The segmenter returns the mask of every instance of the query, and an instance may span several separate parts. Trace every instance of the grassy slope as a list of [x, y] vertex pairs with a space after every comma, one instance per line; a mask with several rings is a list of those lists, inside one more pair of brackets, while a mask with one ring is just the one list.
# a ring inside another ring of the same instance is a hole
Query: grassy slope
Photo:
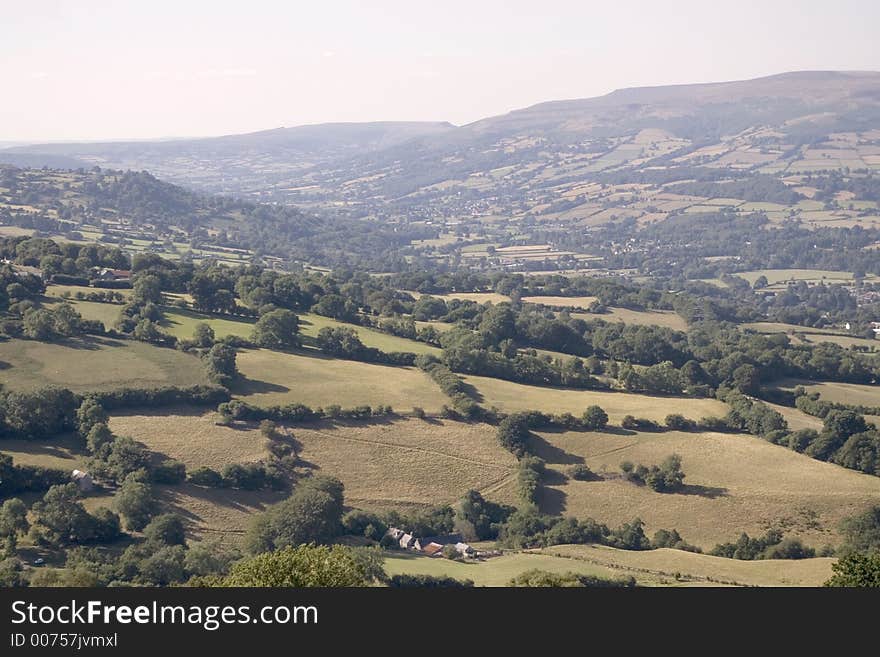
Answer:
[[405, 419], [368, 425], [334, 426], [329, 424], [295, 427], [293, 431], [303, 460], [318, 466], [320, 471], [338, 477], [346, 486], [346, 502], [356, 507], [377, 509], [453, 503], [469, 489], [478, 489], [490, 498], [510, 503], [514, 501], [512, 478], [516, 463], [514, 457], [498, 444], [495, 428], [488, 425], [436, 420]]
[[394, 553], [384, 559], [387, 574], [423, 574], [473, 580], [477, 586], [504, 586], [515, 576], [527, 570], [535, 568], [556, 573], [576, 572], [580, 574], [610, 577], [633, 576], [640, 586], [699, 586], [733, 583], [752, 586], [817, 586], [830, 577], [832, 559], [820, 558], [797, 561], [738, 561], [668, 549], [639, 552], [619, 550], [598, 546], [554, 546], [540, 551], [511, 553], [474, 563], [463, 563], [421, 556], [411, 553]]
[[177, 351], [134, 341], [90, 337], [82, 339], [72, 339], [58, 344], [14, 339], [0, 343], [0, 360], [10, 366], [0, 370], [0, 383], [11, 389], [31, 389], [48, 385], [67, 387], [76, 392], [112, 390], [127, 386], [146, 388], [173, 385], [187, 386], [207, 382], [199, 359]]
[[874, 385], [831, 382], [817, 382], [795, 379], [788, 379], [777, 382], [777, 387], [788, 390], [792, 390], [800, 384], [810, 392], [820, 392], [820, 398], [825, 401], [868, 406], [880, 406], [880, 387]]
[[580, 416], [588, 405], [599, 404], [608, 414], [613, 424], [619, 422], [624, 415], [631, 414], [660, 421], [669, 413], [679, 413], [695, 419], [709, 415], [722, 416], [727, 413], [726, 405], [716, 400], [668, 397], [662, 397], [616, 392], [580, 390], [533, 386], [478, 376], [464, 376], [465, 380], [476, 388], [483, 397], [483, 403], [487, 406], [496, 406], [505, 411], [517, 411], [534, 409], [556, 413], [569, 412]]
[[[649, 535], [661, 528], [677, 528], [685, 539], [706, 549], [717, 543], [736, 539], [743, 530], [753, 535], [776, 525], [816, 547], [838, 543], [837, 522], [875, 501], [880, 493], [880, 479], [818, 461], [751, 436], [713, 433], [686, 433], [680, 432], [620, 434], [589, 432], [541, 432], [535, 443], [536, 453], [548, 462], [548, 467], [561, 474], [573, 463], [585, 462], [594, 472], [607, 472], [610, 478], [597, 481], [575, 481], [556, 474], [545, 491], [542, 503], [544, 511], [597, 519], [613, 526], [641, 517]], [[662, 494], [619, 478], [619, 464], [625, 460], [648, 465], [658, 463], [671, 453], [681, 454], [687, 489], [680, 494]]]
[[389, 404], [396, 409], [408, 411], [417, 405], [429, 411], [437, 411], [447, 400], [433, 381], [416, 368], [395, 367], [352, 361], [327, 358], [318, 353], [288, 354], [259, 349], [241, 351], [238, 357], [238, 368], [245, 378], [233, 387], [234, 393], [257, 405], [284, 404], [298, 402], [315, 407], [336, 404], [346, 407], [362, 404]]
[[[320, 329], [326, 327], [342, 327], [355, 329], [364, 345], [387, 351], [403, 351], [417, 353], [428, 353], [439, 354], [440, 350], [428, 344], [395, 336], [371, 329], [341, 322], [315, 314], [306, 313], [299, 316], [301, 324], [301, 333], [306, 339], [307, 344], [315, 337]], [[164, 311], [165, 315], [164, 330], [179, 338], [191, 338], [196, 324], [204, 321], [213, 328], [217, 336], [236, 335], [245, 338], [250, 337], [254, 321], [243, 318], [228, 318], [202, 314], [188, 310], [166, 307]]]
[[206, 412], [202, 409], [186, 408], [160, 409], [155, 412], [143, 411], [115, 414], [111, 419], [110, 428], [114, 433], [131, 437], [144, 444], [152, 451], [165, 457], [182, 461], [189, 470], [206, 465], [220, 471], [227, 464], [257, 461], [268, 456], [266, 440], [259, 431], [245, 431], [234, 428], [216, 425], [217, 414], [213, 411]]

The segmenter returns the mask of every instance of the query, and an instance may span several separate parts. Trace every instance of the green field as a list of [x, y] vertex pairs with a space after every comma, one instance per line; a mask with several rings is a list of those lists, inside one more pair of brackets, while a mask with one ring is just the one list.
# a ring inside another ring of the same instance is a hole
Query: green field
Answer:
[[4, 439], [0, 440], [0, 452], [13, 456], [15, 465], [29, 465], [66, 470], [71, 470], [84, 467], [88, 457], [83, 448], [83, 441], [76, 435], [66, 435], [47, 440]]
[[557, 557], [526, 553], [510, 553], [482, 561], [462, 563], [440, 558], [434, 558], [412, 553], [400, 552], [390, 554], [385, 558], [384, 567], [389, 576], [400, 574], [421, 574], [442, 577], [451, 577], [461, 580], [470, 579], [478, 586], [506, 586], [512, 578], [528, 570], [536, 568], [556, 573], [575, 572], [579, 574], [607, 577], [616, 577], [622, 574], [611, 569], [581, 561]]
[[104, 325], [105, 329], [109, 329], [113, 328], [121, 313], [122, 305], [106, 303], [83, 301], [71, 299], [69, 301], [84, 319], [101, 321]]
[[835, 559], [822, 557], [799, 560], [763, 560], [749, 561], [730, 559], [672, 549], [662, 549], [643, 551], [620, 550], [602, 546], [578, 545], [562, 545], [543, 549], [541, 553], [571, 558], [598, 566], [606, 566], [624, 574], [632, 574], [640, 584], [651, 582], [654, 577], [660, 577], [662, 583], [677, 583], [673, 576], [678, 573], [682, 581], [692, 585], [714, 585], [725, 583], [749, 586], [819, 586], [832, 575], [831, 566]]
[[548, 296], [528, 296], [521, 299], [524, 303], [544, 304], [542, 305], [564, 307], [582, 309], [586, 310], [593, 302], [597, 301], [597, 297], [592, 297], [588, 296], [580, 297]]
[[505, 586], [514, 577], [532, 568], [559, 574], [570, 572], [609, 578], [634, 577], [639, 586], [708, 586], [731, 585], [754, 586], [819, 586], [831, 576], [831, 559], [745, 561], [728, 559], [670, 549], [643, 551], [628, 551], [600, 546], [562, 545], [528, 552], [507, 552], [501, 556], [465, 563], [402, 552], [389, 554], [384, 561], [387, 574], [420, 574], [472, 580], [476, 586]]
[[853, 274], [849, 272], [805, 269], [766, 269], [744, 272], [740, 272], [734, 275], [741, 277], [752, 284], [762, 275], [766, 277], [770, 285], [791, 281], [802, 281], [817, 282], [822, 281], [839, 283], [853, 280]]
[[862, 350], [875, 351], [880, 347], [880, 341], [847, 335], [845, 330], [836, 328], [822, 329], [783, 323], [766, 322], [742, 323], [742, 328], [764, 334], [781, 333], [792, 334], [792, 339], [795, 344], [808, 343], [819, 343], [824, 342], [836, 344], [845, 348], [857, 347]]
[[161, 324], [163, 330], [180, 339], [187, 339], [193, 337], [195, 326], [200, 323], [206, 323], [212, 327], [217, 338], [224, 337], [230, 335], [249, 338], [252, 331], [254, 320], [243, 318], [201, 314], [188, 310], [165, 306], [163, 310], [164, 318]]
[[238, 368], [244, 379], [233, 386], [233, 392], [253, 404], [262, 405], [301, 403], [314, 407], [323, 407], [334, 404], [346, 407], [364, 404], [373, 405], [390, 405], [397, 410], [410, 411], [415, 405], [435, 413], [448, 401], [430, 378], [416, 368], [398, 367], [329, 358], [316, 352], [282, 353], [260, 349], [240, 351], [238, 358]]
[[[427, 353], [439, 355], [440, 350], [432, 345], [391, 335], [372, 329], [342, 322], [322, 316], [309, 313], [300, 314], [300, 331], [308, 345], [323, 327], [337, 328], [341, 327], [355, 330], [365, 346], [377, 348], [385, 352], [398, 351], [417, 353]], [[165, 319], [162, 324], [164, 330], [179, 338], [191, 338], [197, 324], [203, 322], [208, 324], [214, 329], [216, 336], [235, 335], [245, 338], [249, 338], [253, 328], [254, 320], [202, 314], [188, 310], [169, 307], [164, 307]]]
[[0, 372], [0, 384], [9, 389], [32, 389], [49, 385], [65, 387], [77, 392], [113, 390], [124, 387], [147, 388], [175, 385], [186, 386], [207, 383], [202, 364], [198, 358], [172, 349], [158, 347], [142, 342], [92, 337], [67, 340], [63, 343], [47, 343], [16, 339], [0, 342], [0, 361], [7, 364]]
[[680, 315], [671, 311], [640, 311], [623, 308], [609, 307], [606, 312], [596, 314], [572, 313], [572, 317], [589, 321], [599, 319], [609, 322], [622, 322], [627, 324], [648, 325], [666, 327], [676, 330], [687, 331], [687, 323]]
[[[663, 432], [659, 433], [563, 432], [538, 431], [532, 451], [547, 462], [547, 468], [559, 473], [545, 489], [541, 504], [544, 511], [579, 517], [591, 517], [614, 527], [638, 517], [645, 522], [648, 535], [660, 529], [677, 529], [686, 540], [707, 550], [719, 542], [735, 540], [744, 531], [754, 536], [775, 525], [817, 549], [827, 544], [839, 545], [838, 525], [841, 519], [875, 503], [880, 495], [880, 479], [817, 460], [753, 436], [712, 433]], [[620, 476], [619, 464], [624, 461], [655, 465], [674, 452], [681, 455], [686, 487], [682, 492], [663, 494], [627, 481]], [[584, 463], [603, 478], [591, 481], [581, 481], [565, 478], [564, 472], [574, 463]]]
[[477, 389], [483, 399], [482, 404], [488, 407], [495, 406], [508, 413], [533, 409], [551, 413], [568, 412], [580, 416], [589, 405], [598, 404], [608, 413], [611, 423], [618, 423], [626, 415], [630, 414], [658, 421], [662, 421], [669, 413], [680, 413], [695, 420], [705, 416], [724, 416], [728, 410], [725, 403], [712, 399], [661, 397], [621, 392], [582, 390], [533, 386], [486, 377], [468, 375], [463, 378]]

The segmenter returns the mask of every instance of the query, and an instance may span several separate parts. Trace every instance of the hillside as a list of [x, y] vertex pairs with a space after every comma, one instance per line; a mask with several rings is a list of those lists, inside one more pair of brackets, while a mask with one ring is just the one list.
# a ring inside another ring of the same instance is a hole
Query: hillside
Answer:
[[[210, 257], [238, 265], [256, 256], [270, 256], [265, 262], [305, 262], [322, 266], [359, 265], [371, 268], [393, 267], [397, 248], [408, 245], [411, 240], [433, 235], [418, 227], [399, 229], [361, 220], [314, 216], [297, 208], [205, 195], [159, 179], [147, 172], [119, 171], [98, 168], [54, 169], [19, 168], [0, 164], [0, 225], [76, 240], [119, 245], [131, 253], [156, 252], [175, 259], [183, 257], [199, 260]], [[16, 155], [11, 159], [35, 159], [38, 155]], [[50, 155], [51, 159], [70, 160], [65, 156]]]
[[[880, 180], [880, 73], [807, 71], [736, 82], [623, 89], [595, 98], [547, 102], [459, 127], [444, 123], [377, 123], [304, 126], [198, 140], [21, 146], [0, 151], [0, 158], [34, 164], [73, 160], [103, 167], [142, 170], [193, 190], [300, 208], [301, 212], [264, 209], [259, 215], [275, 215], [270, 222], [245, 211], [244, 222], [210, 222], [215, 229], [235, 228], [224, 243], [281, 252], [270, 236], [296, 246], [299, 258], [325, 265], [341, 263], [330, 252], [355, 250], [383, 261], [374, 268], [386, 271], [414, 258], [445, 265], [508, 270], [673, 275], [702, 280], [720, 279], [724, 274], [771, 267], [873, 272], [870, 257], [854, 264], [847, 249], [858, 252], [880, 242]], [[775, 229], [774, 241], [750, 241], [752, 234]], [[818, 237], [828, 232], [824, 250], [810, 252]], [[319, 217], [320, 229], [302, 213]], [[351, 223], [358, 218], [376, 223]]]
[[[428, 211], [423, 202], [442, 198], [446, 206], [454, 193], [465, 192], [472, 206], [443, 208], [441, 217], [480, 209], [477, 200], [483, 199], [487, 211], [494, 201], [503, 215], [531, 213], [542, 203], [533, 193], [551, 187], [556, 198], [570, 187], [568, 180], [593, 180], [599, 172], [700, 164], [747, 169], [815, 168], [808, 147], [823, 142], [831, 133], [864, 133], [880, 127], [880, 73], [804, 71], [738, 82], [623, 89], [595, 98], [547, 102], [459, 127], [438, 123], [378, 123], [305, 126], [199, 140], [89, 144], [53, 144], [17, 147], [4, 153], [34, 153], [76, 157], [101, 166], [142, 169], [211, 192], [225, 192], [328, 207], [343, 201], [352, 213], [373, 214], [389, 201]], [[861, 157], [877, 155], [845, 152], [841, 158], [872, 165]]]

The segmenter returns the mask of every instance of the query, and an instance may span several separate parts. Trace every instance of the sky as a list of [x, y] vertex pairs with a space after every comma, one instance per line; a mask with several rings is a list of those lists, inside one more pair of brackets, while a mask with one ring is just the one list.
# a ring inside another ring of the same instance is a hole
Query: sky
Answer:
[[793, 70], [880, 70], [880, 48], [876, 44], [880, 7], [878, 0], [744, 0], [721, 2], [701, 0], [634, 1], [488, 0], [389, 0], [235, 1], [32, 0], [4, 3], [0, 17], [0, 141], [96, 140], [221, 135], [321, 122], [392, 120], [432, 120], [462, 124], [544, 101], [600, 95], [622, 87], [745, 79]]

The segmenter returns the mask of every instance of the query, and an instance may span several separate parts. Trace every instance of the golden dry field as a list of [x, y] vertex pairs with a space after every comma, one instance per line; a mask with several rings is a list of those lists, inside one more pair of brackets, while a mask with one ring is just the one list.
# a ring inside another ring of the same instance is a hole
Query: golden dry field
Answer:
[[[744, 531], [754, 536], [775, 525], [815, 547], [839, 544], [838, 521], [877, 501], [880, 491], [880, 479], [811, 458], [752, 436], [715, 433], [662, 432], [658, 433], [539, 432], [534, 452], [546, 460], [550, 469], [562, 474], [571, 464], [584, 463], [607, 478], [593, 481], [578, 481], [557, 475], [545, 489], [541, 507], [547, 512], [582, 517], [592, 517], [613, 527], [640, 516], [650, 537], [658, 529], [677, 529], [687, 541], [709, 550], [717, 543], [735, 540]], [[624, 461], [655, 465], [674, 452], [681, 455], [686, 487], [683, 493], [658, 493], [620, 478], [619, 464]]]
[[304, 425], [292, 429], [296, 442], [300, 444], [299, 458], [317, 467], [318, 471], [338, 477], [345, 485], [346, 502], [355, 507], [378, 509], [453, 503], [469, 489], [478, 489], [491, 499], [514, 503], [513, 471], [516, 466], [515, 458], [500, 446], [496, 436], [496, 428], [486, 424], [473, 424], [443, 420], [423, 420], [409, 418], [366, 425]]
[[117, 435], [130, 437], [144, 444], [153, 452], [182, 462], [191, 470], [205, 465], [220, 471], [227, 464], [257, 461], [268, 456], [267, 441], [258, 430], [248, 430], [216, 425], [218, 414], [214, 411], [191, 408], [162, 409], [155, 412], [142, 411], [125, 413], [116, 412], [111, 419], [110, 428]]
[[529, 410], [539, 410], [550, 413], [568, 412], [580, 416], [589, 405], [598, 404], [608, 413], [611, 423], [619, 423], [625, 415], [629, 414], [661, 422], [668, 414], [679, 413], [696, 420], [706, 416], [724, 416], [729, 410], [724, 403], [713, 399], [670, 397], [662, 397], [620, 392], [598, 391], [534, 386], [474, 375], [462, 377], [477, 389], [483, 398], [482, 404], [487, 407], [496, 406], [503, 411], [510, 412]]

